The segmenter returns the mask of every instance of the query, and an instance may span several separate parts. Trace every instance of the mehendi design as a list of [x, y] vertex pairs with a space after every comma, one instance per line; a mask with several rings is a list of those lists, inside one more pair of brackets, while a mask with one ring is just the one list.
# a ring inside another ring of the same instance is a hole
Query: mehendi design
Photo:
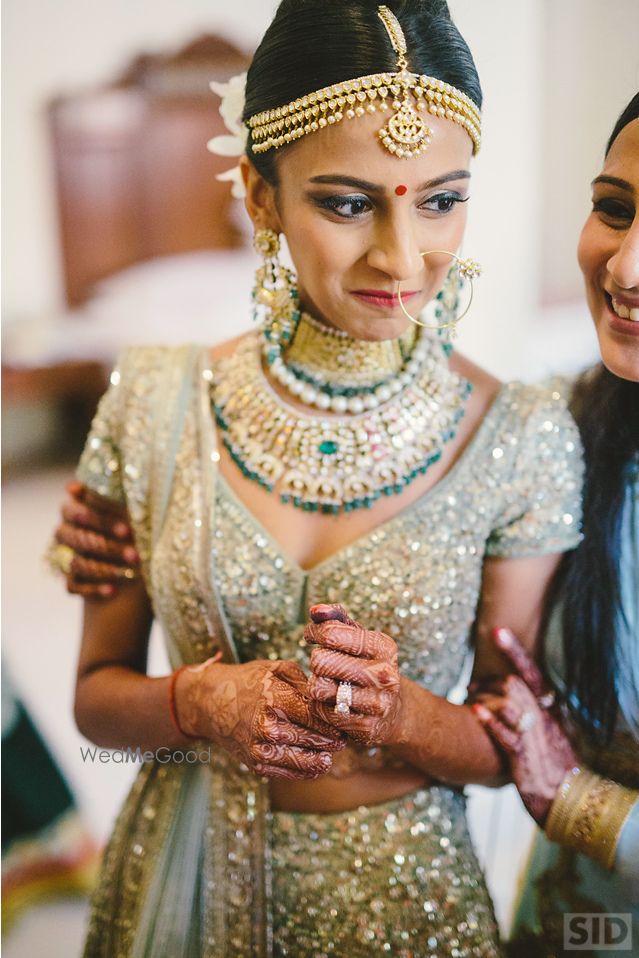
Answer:
[[[559, 708], [543, 708], [539, 699], [548, 695], [550, 690], [541, 672], [532, 658], [510, 632], [504, 637], [505, 630], [498, 630], [493, 637], [518, 673], [479, 687], [473, 696], [475, 713], [496, 742], [505, 752], [510, 764], [513, 778], [525, 806], [537, 823], [543, 826], [554, 798], [567, 770], [577, 763], [577, 757], [563, 724]], [[523, 716], [529, 716], [532, 723], [527, 730], [521, 726]]]
[[297, 663], [284, 661], [268, 662], [256, 661], [240, 665], [229, 665], [211, 661], [191, 670], [196, 680], [177, 684], [176, 703], [181, 725], [188, 734], [210, 739], [233, 754], [236, 759], [258, 774], [297, 779], [314, 778], [328, 771], [332, 765], [331, 753], [344, 747], [343, 735], [313, 713], [308, 700], [306, 677]]
[[126, 510], [112, 501], [100, 496], [78, 483], [72, 483], [67, 486], [68, 497], [62, 505], [62, 520], [55, 531], [55, 541], [72, 549], [75, 554], [66, 577], [68, 591], [89, 597], [115, 595], [118, 587], [125, 581], [137, 577], [139, 570], [139, 556], [134, 543]]
[[[308, 687], [311, 696], [315, 703], [314, 712], [327, 723], [341, 729], [357, 742], [368, 745], [384, 744], [399, 708], [400, 682], [396, 642], [383, 633], [369, 630], [349, 617], [342, 605], [311, 607], [312, 622], [305, 627], [304, 636], [306, 643], [316, 645], [311, 655], [311, 676]], [[343, 680], [352, 684], [352, 707], [349, 716], [333, 711], [338, 684]]]

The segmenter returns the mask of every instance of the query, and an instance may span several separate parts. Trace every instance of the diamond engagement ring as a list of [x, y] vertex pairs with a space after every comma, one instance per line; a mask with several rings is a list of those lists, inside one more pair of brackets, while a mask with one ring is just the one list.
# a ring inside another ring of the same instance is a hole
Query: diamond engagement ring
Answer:
[[343, 715], [350, 715], [350, 708], [352, 704], [352, 693], [351, 682], [343, 681], [338, 684], [336, 699], [336, 703], [334, 708], [334, 712]]
[[517, 725], [517, 731], [524, 733], [529, 731], [537, 724], [537, 717], [532, 711], [525, 711], [521, 716]]

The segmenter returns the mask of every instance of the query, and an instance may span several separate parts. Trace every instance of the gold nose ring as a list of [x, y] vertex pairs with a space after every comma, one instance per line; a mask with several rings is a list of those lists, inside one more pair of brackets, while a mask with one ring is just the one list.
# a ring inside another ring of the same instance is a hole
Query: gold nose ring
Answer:
[[437, 324], [428, 324], [416, 318], [409, 313], [402, 299], [401, 292], [401, 282], [398, 281], [397, 290], [397, 295], [400, 307], [402, 311], [410, 321], [425, 328], [440, 330], [456, 326], [465, 316], [469, 312], [473, 299], [474, 292], [473, 287], [473, 280], [481, 276], [482, 266], [471, 258], [463, 259], [452, 252], [447, 250], [438, 249], [425, 251], [418, 254], [423, 258], [429, 255], [444, 254], [449, 256], [455, 261], [459, 275], [470, 282], [470, 297], [465, 309], [458, 317], [445, 323]]

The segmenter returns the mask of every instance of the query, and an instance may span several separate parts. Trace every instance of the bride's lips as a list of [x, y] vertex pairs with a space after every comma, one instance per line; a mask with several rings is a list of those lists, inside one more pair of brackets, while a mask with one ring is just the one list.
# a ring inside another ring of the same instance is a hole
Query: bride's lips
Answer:
[[[351, 295], [368, 305], [378, 307], [386, 310], [398, 308], [400, 304], [398, 294], [382, 290], [366, 289], [351, 290]], [[415, 290], [402, 291], [401, 296], [404, 303], [419, 292]]]
[[[639, 303], [624, 297], [613, 296], [604, 290], [604, 296], [607, 307], [607, 317], [610, 328], [615, 331], [626, 335], [639, 336], [639, 321], [630, 318], [631, 313], [635, 315], [639, 307]], [[618, 314], [621, 312], [627, 314], [627, 317]]]

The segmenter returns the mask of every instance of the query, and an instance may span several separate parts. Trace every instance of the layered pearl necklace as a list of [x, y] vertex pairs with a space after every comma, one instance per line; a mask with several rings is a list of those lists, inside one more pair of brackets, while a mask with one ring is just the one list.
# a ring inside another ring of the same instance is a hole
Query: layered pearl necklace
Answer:
[[[244, 339], [232, 355], [217, 362], [212, 381], [212, 400], [217, 421], [224, 434], [224, 443], [244, 475], [280, 496], [281, 501], [305, 510], [336, 514], [370, 506], [382, 496], [397, 494], [440, 459], [445, 445], [454, 437], [472, 388], [470, 383], [449, 369], [446, 349], [436, 332], [412, 328], [396, 341], [372, 342], [355, 339], [340, 331], [329, 329], [306, 314], [301, 314], [294, 329], [281, 340], [271, 329]], [[262, 357], [274, 378], [310, 410], [307, 414], [279, 396], [264, 372]]]

